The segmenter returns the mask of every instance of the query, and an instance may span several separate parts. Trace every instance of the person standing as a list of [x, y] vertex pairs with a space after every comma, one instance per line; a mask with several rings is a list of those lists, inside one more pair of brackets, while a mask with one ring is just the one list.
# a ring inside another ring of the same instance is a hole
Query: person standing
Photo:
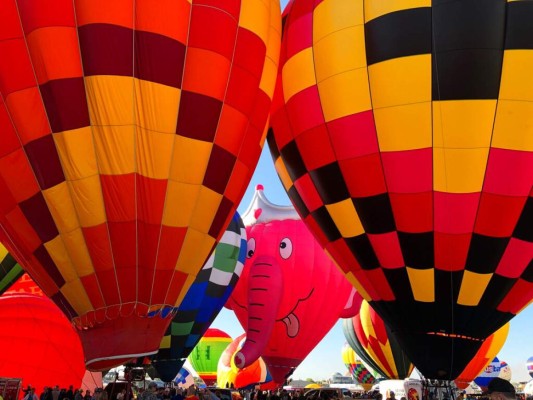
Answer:
[[487, 387], [486, 395], [488, 395], [490, 400], [516, 400], [516, 390], [514, 386], [508, 381], [501, 378], [497, 377], [492, 379], [489, 383]]

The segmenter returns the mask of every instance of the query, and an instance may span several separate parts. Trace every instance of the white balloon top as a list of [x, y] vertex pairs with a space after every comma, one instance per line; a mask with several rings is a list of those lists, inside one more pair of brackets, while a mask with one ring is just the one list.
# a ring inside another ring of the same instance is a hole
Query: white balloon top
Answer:
[[292, 205], [290, 206], [282, 206], [271, 203], [265, 196], [263, 192], [264, 188], [263, 185], [258, 184], [256, 188], [255, 192], [250, 204], [245, 212], [241, 216], [243, 222], [245, 226], [250, 226], [259, 223], [266, 223], [275, 220], [300, 220], [300, 217]]

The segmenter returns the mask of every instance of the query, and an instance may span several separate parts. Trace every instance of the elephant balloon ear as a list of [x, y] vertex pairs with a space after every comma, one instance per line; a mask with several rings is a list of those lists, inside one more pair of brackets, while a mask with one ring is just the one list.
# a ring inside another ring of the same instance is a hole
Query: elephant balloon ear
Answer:
[[348, 297], [348, 300], [343, 310], [341, 311], [340, 318], [351, 318], [355, 316], [359, 311], [361, 303], [360, 298], [355, 288], [353, 288]]

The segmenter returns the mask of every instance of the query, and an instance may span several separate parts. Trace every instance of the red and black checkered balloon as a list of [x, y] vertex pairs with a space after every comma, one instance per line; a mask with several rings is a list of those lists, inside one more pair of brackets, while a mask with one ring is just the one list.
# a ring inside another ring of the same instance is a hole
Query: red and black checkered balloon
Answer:
[[357, 288], [395, 332], [403, 348], [419, 370], [428, 378], [453, 379], [460, 373], [486, 337], [518, 313], [533, 297], [533, 79], [533, 2], [497, 0], [430, 1], [330, 0], [325, 1], [293, 0], [284, 16], [279, 76], [268, 141], [280, 179], [303, 220]]

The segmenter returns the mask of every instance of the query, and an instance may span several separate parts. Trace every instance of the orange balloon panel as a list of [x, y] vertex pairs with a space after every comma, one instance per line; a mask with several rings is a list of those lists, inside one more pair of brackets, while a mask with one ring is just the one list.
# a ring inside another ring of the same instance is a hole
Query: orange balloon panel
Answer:
[[[155, 353], [168, 322], [167, 312], [178, 306], [232, 217], [255, 168], [263, 144], [278, 61], [281, 21], [278, 1], [238, 0], [233, 2], [188, 0], [165, 1], [127, 0], [107, 2], [90, 0], [54, 1], [0, 0], [0, 132], [0, 224], [7, 237], [5, 245], [46, 292], [80, 328], [88, 364], [93, 368], [107, 368], [131, 356]], [[91, 346], [100, 340], [99, 331], [110, 335], [101, 346]]]
[[485, 368], [497, 355], [505, 343], [509, 332], [510, 323], [507, 323], [486, 339], [474, 357], [462, 372], [455, 380], [457, 387], [461, 389], [466, 389], [470, 384]]

